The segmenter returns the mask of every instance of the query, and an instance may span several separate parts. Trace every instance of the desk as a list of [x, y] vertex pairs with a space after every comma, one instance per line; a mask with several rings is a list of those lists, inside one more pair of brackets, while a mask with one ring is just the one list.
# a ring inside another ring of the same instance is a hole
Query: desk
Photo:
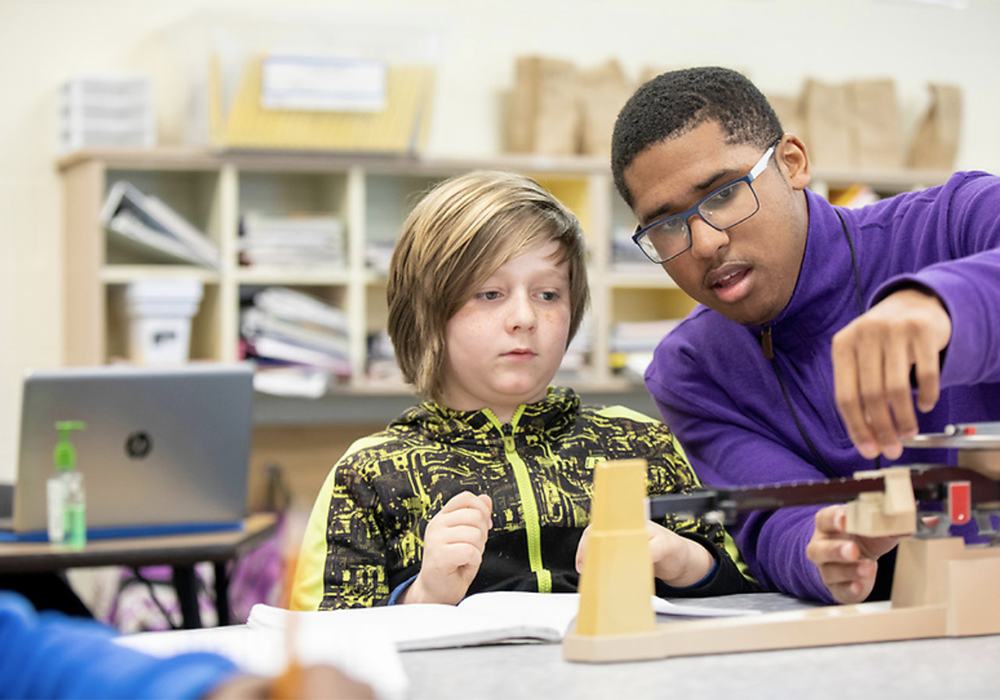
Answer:
[[[993, 666], [1000, 657], [1000, 636], [983, 636], [690, 657], [624, 663], [590, 664], [564, 661], [561, 645], [503, 645], [400, 653], [409, 682], [411, 699], [434, 698], [443, 700], [540, 698], [658, 700], [673, 698], [733, 700], [737, 698], [780, 700], [864, 698], [868, 700], [937, 698], [996, 698], [1000, 692], [1000, 678]], [[751, 594], [690, 602], [776, 611], [810, 606], [779, 594]]]
[[196, 596], [194, 566], [200, 562], [213, 562], [215, 571], [216, 608], [220, 625], [230, 624], [226, 563], [253, 549], [273, 534], [277, 528], [277, 516], [269, 513], [256, 513], [244, 520], [242, 529], [182, 535], [92, 540], [79, 550], [46, 543], [0, 542], [0, 572], [9, 573], [54, 571], [80, 567], [115, 566], [133, 567], [163, 565], [172, 566], [173, 582], [178, 594], [185, 629], [200, 627], [201, 623]]
[[[636, 662], [593, 664], [565, 661], [561, 644], [513, 644], [403, 652], [398, 655], [406, 681], [405, 700], [511, 700], [540, 698], [578, 700], [622, 698], [629, 700], [803, 700], [845, 700], [852, 697], [866, 700], [973, 699], [995, 700], [1000, 692], [1000, 677], [993, 667], [1000, 655], [1000, 635], [669, 658]], [[270, 649], [260, 640], [252, 641], [253, 630], [242, 624], [226, 628], [148, 633], [123, 637], [124, 644], [142, 649], [173, 653], [195, 650], [231, 651], [238, 663], [246, 663], [254, 657], [247, 650]], [[814, 605], [773, 592], [682, 601], [704, 606], [753, 609], [770, 612], [807, 608]], [[387, 683], [386, 662], [358, 662], [358, 645], [345, 647], [342, 640], [333, 639], [322, 648], [332, 653], [329, 660], [357, 670], [369, 683]], [[685, 624], [683, 618], [665, 624]], [[246, 668], [265, 672], [251, 663]]]

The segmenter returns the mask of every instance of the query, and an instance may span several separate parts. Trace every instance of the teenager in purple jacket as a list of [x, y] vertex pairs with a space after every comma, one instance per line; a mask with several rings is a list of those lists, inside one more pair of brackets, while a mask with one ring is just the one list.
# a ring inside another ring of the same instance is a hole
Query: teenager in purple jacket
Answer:
[[[617, 188], [639, 221], [635, 241], [699, 306], [658, 346], [645, 380], [663, 415], [681, 441], [697, 473], [707, 485], [733, 486], [810, 481], [839, 477], [900, 462], [954, 462], [954, 451], [904, 450], [900, 440], [920, 432], [941, 432], [948, 424], [1000, 419], [1000, 178], [979, 172], [957, 173], [942, 186], [898, 196], [861, 209], [839, 209], [808, 190], [811, 163], [800, 138], [785, 132], [763, 94], [740, 73], [706, 66], [666, 73], [641, 86], [619, 114], [613, 137], [612, 168]], [[762, 585], [805, 598], [851, 603], [887, 596], [897, 538], [862, 538], [845, 534], [843, 505], [750, 513], [734, 527], [737, 544]], [[974, 524], [957, 532], [974, 537]]]

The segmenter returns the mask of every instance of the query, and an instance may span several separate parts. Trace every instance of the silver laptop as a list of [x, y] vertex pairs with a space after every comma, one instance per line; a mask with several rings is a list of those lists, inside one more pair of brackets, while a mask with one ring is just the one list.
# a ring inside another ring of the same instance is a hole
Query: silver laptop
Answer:
[[28, 372], [24, 379], [16, 484], [8, 501], [10, 518], [3, 521], [0, 539], [46, 540], [46, 480], [54, 473], [53, 452], [58, 440], [56, 421], [83, 421], [87, 428], [68, 433], [76, 452], [77, 467], [84, 477], [88, 538], [193, 532], [239, 527], [246, 510], [249, 455], [252, 425], [253, 371], [249, 363], [195, 363], [171, 368], [108, 366]]

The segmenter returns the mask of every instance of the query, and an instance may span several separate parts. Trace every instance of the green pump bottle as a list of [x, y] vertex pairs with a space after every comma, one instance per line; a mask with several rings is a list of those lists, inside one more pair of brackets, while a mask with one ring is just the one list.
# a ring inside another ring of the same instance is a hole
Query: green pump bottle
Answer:
[[58, 421], [55, 426], [59, 434], [59, 440], [54, 450], [53, 457], [56, 474], [49, 479], [47, 487], [48, 505], [48, 529], [49, 541], [53, 543], [64, 543], [73, 548], [82, 548], [86, 541], [86, 516], [85, 493], [82, 474], [76, 470], [76, 452], [69, 440], [69, 431], [74, 430], [83, 430], [87, 426], [81, 421]]

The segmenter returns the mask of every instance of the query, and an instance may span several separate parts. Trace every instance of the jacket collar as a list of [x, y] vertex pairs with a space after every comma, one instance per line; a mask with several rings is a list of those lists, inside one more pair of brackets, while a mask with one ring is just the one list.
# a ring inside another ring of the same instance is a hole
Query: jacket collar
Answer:
[[[497, 418], [488, 409], [473, 411], [456, 411], [432, 401], [426, 401], [407, 410], [392, 423], [390, 428], [408, 426], [417, 429], [436, 441], [450, 443], [473, 441], [477, 442], [502, 440], [504, 435]], [[522, 405], [515, 413], [510, 425], [511, 434], [524, 433], [544, 434], [558, 432], [570, 424], [579, 412], [580, 404], [579, 397], [571, 389], [563, 387], [550, 387], [545, 398], [535, 403]]]
[[[809, 219], [806, 244], [802, 264], [796, 286], [789, 303], [781, 313], [766, 326], [770, 326], [773, 345], [778, 351], [791, 352], [814, 345], [816, 338], [832, 334], [844, 323], [845, 313], [847, 318], [854, 318], [857, 313], [857, 291], [850, 246], [844, 231], [845, 224], [850, 232], [851, 218], [848, 212], [840, 211], [845, 220], [843, 226], [834, 207], [816, 193], [806, 190]], [[765, 326], [760, 325], [747, 327], [759, 337]]]

